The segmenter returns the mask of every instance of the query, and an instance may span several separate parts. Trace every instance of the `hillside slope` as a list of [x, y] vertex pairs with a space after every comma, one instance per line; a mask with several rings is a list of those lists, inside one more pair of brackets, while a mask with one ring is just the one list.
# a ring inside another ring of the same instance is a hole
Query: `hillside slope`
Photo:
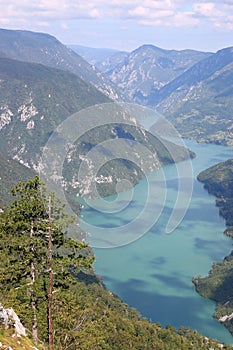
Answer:
[[0, 152], [0, 208], [1, 208], [8, 204], [12, 201], [13, 198], [11, 194], [11, 188], [16, 185], [17, 181], [25, 181], [33, 177], [34, 175], [34, 171], [26, 167], [15, 160], [7, 158], [2, 154]]
[[194, 138], [200, 141], [219, 143], [229, 145], [233, 145], [232, 140], [232, 132], [233, 126], [232, 122], [233, 92], [233, 48], [226, 48], [192, 66], [191, 68], [159, 90], [151, 94], [148, 100], [148, 103], [166, 116], [171, 121], [184, 137]]
[[[174, 160], [167, 150], [168, 143], [157, 139], [133, 122], [127, 122], [128, 116], [124, 116], [123, 110], [92, 86], [87, 84], [75, 75], [68, 72], [52, 68], [39, 64], [23, 62], [7, 58], [0, 58], [0, 91], [1, 95], [0, 110], [0, 152], [10, 157], [20, 161], [25, 165], [37, 171], [42, 170], [41, 157], [46, 143], [57, 127], [69, 117], [80, 111], [84, 111], [83, 122], [86, 126], [91, 122], [86, 119], [86, 107], [94, 106], [91, 113], [93, 120], [100, 118], [100, 126], [97, 131], [92, 122], [88, 127], [89, 131], [77, 139], [76, 145], [67, 144], [68, 149], [66, 150], [67, 158], [64, 162], [64, 171], [62, 175], [62, 183], [65, 188], [74, 195], [86, 193], [90, 193], [90, 188], [94, 186], [96, 182], [100, 182], [99, 186], [101, 196], [114, 193], [120, 179], [127, 179], [134, 186], [144, 175], [143, 173], [157, 169], [163, 164], [174, 162]], [[106, 166], [101, 168], [98, 174], [93, 173], [93, 164], [86, 160], [89, 153], [96, 145], [100, 145], [97, 158], [105, 160]], [[101, 146], [104, 140], [122, 139], [126, 140], [118, 143], [123, 152], [122, 159], [118, 159], [120, 154], [116, 148], [109, 152], [109, 146]], [[89, 164], [86, 176], [82, 181], [81, 185], [76, 186], [79, 166], [81, 162]], [[184, 160], [189, 156], [188, 152], [177, 146], [172, 146], [176, 148], [176, 161]], [[138, 151], [137, 142], [145, 146], [151, 153], [150, 157], [138, 157]], [[70, 133], [77, 129], [77, 135], [81, 127], [80, 120], [76, 115], [70, 128]], [[104, 103], [111, 106], [104, 109], [109, 117], [106, 121], [108, 125], [102, 125]], [[57, 163], [58, 154], [55, 152], [51, 161]], [[125, 125], [120, 125], [119, 120], [123, 121]], [[115, 121], [111, 122], [113, 112]], [[61, 145], [61, 139], [57, 141]], [[124, 141], [126, 147], [122, 147]]]
[[211, 56], [211, 53], [208, 53], [191, 50], [183, 50], [179, 51], [175, 50], [165, 50], [152, 45], [143, 45], [129, 54], [120, 52], [113, 55], [106, 60], [102, 62], [102, 66], [98, 65], [98, 67], [104, 71], [107, 76], [129, 96], [137, 103], [147, 105], [147, 101], [152, 92], [160, 89], [196, 63], [205, 58]]
[[68, 71], [75, 74], [88, 83], [93, 85], [107, 96], [115, 100], [120, 98], [120, 94], [116, 87], [109, 80], [105, 78], [103, 74], [87, 62], [80, 56], [57, 40], [57, 39], [49, 34], [18, 30], [10, 30], [0, 29], [0, 52], [9, 58], [16, 59], [21, 61], [39, 63], [51, 67]]
[[[193, 281], [197, 291], [203, 296], [217, 302], [217, 306], [214, 315], [218, 320], [224, 324], [233, 336], [233, 294], [232, 290], [233, 280], [233, 250], [230, 255], [225, 258], [222, 262], [214, 263], [210, 271], [208, 276], [203, 278], [199, 277], [195, 278]], [[233, 159], [220, 163], [202, 172], [198, 176], [198, 180], [204, 183], [206, 189], [217, 197], [216, 203], [219, 208], [220, 213], [226, 220], [227, 229], [225, 230], [225, 234], [233, 237], [233, 163]]]
[[6, 58], [0, 58], [0, 90], [1, 96], [0, 113], [0, 130], [1, 134], [0, 147], [3, 153], [20, 160], [23, 160], [31, 166], [36, 166], [38, 162], [37, 156], [41, 149], [46, 143], [49, 137], [56, 127], [70, 115], [82, 109], [95, 104], [109, 102], [109, 99], [93, 87], [87, 84], [75, 75], [71, 73], [51, 68], [38, 64], [22, 62]]

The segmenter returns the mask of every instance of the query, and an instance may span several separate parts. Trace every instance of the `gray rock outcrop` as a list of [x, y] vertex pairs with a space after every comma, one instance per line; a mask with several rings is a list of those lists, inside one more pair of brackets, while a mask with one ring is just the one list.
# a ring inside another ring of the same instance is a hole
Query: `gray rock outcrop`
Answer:
[[9, 308], [5, 309], [0, 302], [0, 325], [3, 325], [5, 329], [12, 327], [14, 328], [16, 333], [21, 336], [26, 336], [26, 331], [19, 318], [13, 309], [14, 308]]

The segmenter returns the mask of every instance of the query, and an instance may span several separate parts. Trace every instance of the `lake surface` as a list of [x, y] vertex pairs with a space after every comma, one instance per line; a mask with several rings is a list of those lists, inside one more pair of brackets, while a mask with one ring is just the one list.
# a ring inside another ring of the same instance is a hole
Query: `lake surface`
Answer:
[[[198, 144], [193, 141], [185, 141], [187, 146], [196, 153], [196, 158], [192, 160], [193, 172], [193, 191], [190, 204], [184, 218], [178, 227], [170, 234], [166, 234], [166, 226], [177, 198], [177, 173], [175, 165], [170, 165], [149, 176], [150, 185], [158, 186], [158, 179], [166, 177], [166, 191], [163, 206], [155, 212], [156, 219], [149, 231], [136, 239], [132, 238], [126, 245], [108, 249], [94, 248], [96, 259], [95, 266], [96, 272], [102, 276], [107, 287], [121, 297], [123, 301], [138, 309], [142, 315], [150, 319], [154, 322], [160, 322], [163, 326], [170, 324], [178, 328], [182, 325], [198, 330], [201, 334], [218, 339], [223, 342], [233, 343], [233, 338], [227, 330], [211, 316], [214, 311], [215, 303], [201, 297], [196, 293], [191, 281], [193, 276], [201, 275], [206, 276], [214, 261], [220, 261], [232, 251], [232, 240], [223, 235], [225, 224], [223, 219], [219, 217], [218, 210], [215, 206], [215, 197], [211, 196], [196, 179], [196, 175], [201, 171], [219, 162], [233, 157], [233, 150], [226, 147], [207, 144]], [[133, 195], [128, 191], [120, 195], [121, 206], [126, 201], [121, 210], [113, 210], [102, 212], [86, 206], [82, 211], [82, 216], [84, 221], [105, 232], [112, 227], [120, 228], [134, 219], [145, 207], [145, 203], [148, 199], [147, 193], [148, 181], [144, 179], [134, 188]], [[159, 203], [159, 197], [164, 195], [164, 191], [150, 199], [153, 208], [157, 208]], [[117, 201], [113, 195], [107, 199], [110, 206]], [[148, 216], [144, 213], [143, 220], [151, 220], [153, 213], [149, 212]], [[90, 244], [96, 246], [95, 241], [90, 238]], [[177, 210], [183, 210], [181, 202]], [[183, 192], [184, 202], [188, 200]], [[182, 166], [186, 167], [185, 161]], [[128, 202], [132, 196], [132, 201]]]

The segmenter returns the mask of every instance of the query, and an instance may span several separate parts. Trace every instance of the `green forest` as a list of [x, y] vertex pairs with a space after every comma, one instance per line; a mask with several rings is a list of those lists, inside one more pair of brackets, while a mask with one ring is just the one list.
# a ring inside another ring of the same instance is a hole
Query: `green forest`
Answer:
[[[193, 279], [194, 284], [198, 293], [204, 297], [211, 299], [217, 302], [217, 306], [214, 315], [217, 319], [224, 323], [228, 330], [233, 334], [233, 319], [231, 316], [233, 312], [233, 291], [232, 287], [233, 283], [233, 250], [230, 255], [226, 257], [222, 262], [215, 262], [210, 271], [208, 276], [204, 278], [198, 277]], [[226, 221], [226, 225], [227, 227], [224, 233], [229, 237], [233, 237], [233, 190], [232, 186], [233, 182], [233, 160], [229, 159], [228, 161], [222, 162], [207, 169], [198, 175], [198, 180], [204, 183], [205, 188], [212, 194], [217, 197], [216, 204], [219, 208], [219, 213]]]
[[[101, 278], [95, 275], [92, 265], [95, 260], [91, 248], [84, 242], [77, 241], [66, 236], [66, 228], [72, 222], [73, 218], [67, 216], [64, 206], [52, 193], [47, 193], [45, 187], [37, 176], [25, 182], [19, 182], [12, 190], [13, 201], [5, 207], [0, 218], [0, 301], [4, 307], [13, 307], [27, 331], [27, 337], [20, 340], [20, 346], [12, 337], [13, 329], [5, 330], [3, 325], [0, 331], [0, 342], [15, 349], [30, 349], [33, 343], [37, 349], [116, 349], [168, 349], [219, 349], [219, 342], [209, 339], [186, 327], [181, 327], [178, 331], [169, 325], [163, 329], [159, 323], [154, 324], [141, 316], [136, 310], [129, 307], [110, 291], [106, 289]], [[232, 347], [224, 344], [223, 349], [229, 349]]]

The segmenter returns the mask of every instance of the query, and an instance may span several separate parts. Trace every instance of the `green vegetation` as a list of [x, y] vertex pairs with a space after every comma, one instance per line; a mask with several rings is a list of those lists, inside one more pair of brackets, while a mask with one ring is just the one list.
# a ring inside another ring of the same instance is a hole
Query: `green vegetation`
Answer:
[[60, 42], [54, 37], [48, 34], [19, 30], [12, 30], [0, 29], [0, 56], [15, 59], [26, 62], [38, 63], [50, 67], [59, 69], [63, 71], [67, 71], [72, 73], [79, 77], [89, 84], [94, 85], [99, 90], [111, 98], [118, 99], [120, 95], [119, 91], [115, 91], [115, 85], [110, 82], [102, 73], [94, 68], [78, 55]]
[[[0, 152], [10, 157], [20, 160], [26, 165], [37, 170], [41, 167], [41, 155], [48, 140], [58, 126], [71, 115], [90, 106], [112, 101], [97, 90], [73, 74], [48, 67], [39, 64], [22, 62], [5, 58], [0, 58], [1, 100], [0, 109], [1, 113], [0, 130], [1, 134], [0, 143]], [[128, 153], [121, 152], [123, 159], [119, 159], [117, 151], [112, 156], [113, 160], [100, 169], [98, 174], [94, 174], [88, 169], [88, 178], [82, 181], [82, 188], [85, 192], [90, 183], [94, 184], [96, 176], [113, 177], [111, 182], [97, 184], [99, 195], [105, 196], [116, 192], [116, 186], [120, 179], [128, 179], [131, 184], [135, 184], [144, 176], [143, 172], [147, 172], [174, 161], [166, 148], [169, 143], [157, 139], [136, 125], [116, 124], [112, 123], [89, 131], [73, 145], [69, 145], [69, 153], [72, 157], [68, 157], [64, 163], [63, 174], [69, 200], [75, 208], [75, 210], [79, 210], [78, 205], [72, 198], [81, 192], [79, 188], [73, 184], [77, 182], [77, 174], [81, 161], [91, 149], [100, 144], [106, 140], [121, 139], [139, 142], [153, 153], [154, 157], [141, 157], [138, 161], [138, 148], [128, 144]], [[173, 145], [172, 149], [176, 148], [177, 161], [183, 160], [189, 155], [183, 148]], [[99, 158], [103, 160], [110, 153], [106, 146], [99, 148]], [[117, 112], [122, 113], [122, 109], [119, 106]], [[80, 125], [75, 122], [74, 129]], [[126, 159], [132, 159], [136, 161], [131, 162]], [[55, 160], [58, 154], [53, 154]], [[139, 164], [138, 168], [132, 163]], [[127, 116], [125, 122], [127, 123]]]
[[[198, 293], [199, 293], [204, 297], [209, 298], [217, 302], [217, 307], [215, 311], [214, 316], [222, 322], [233, 335], [233, 315], [233, 291], [232, 287], [233, 283], [233, 252], [223, 260], [223, 262], [214, 263], [207, 277], [203, 278], [199, 277], [193, 279], [194, 284]], [[219, 207], [220, 214], [226, 219], [226, 224], [229, 225], [225, 231], [225, 234], [232, 236], [233, 217], [233, 159], [218, 164], [204, 171], [198, 175], [198, 179], [204, 183], [206, 188], [210, 193], [215, 195], [217, 198], [216, 202]]]
[[16, 185], [19, 180], [23, 181], [28, 180], [34, 176], [34, 172], [30, 169], [26, 167], [18, 162], [12, 159], [9, 159], [4, 156], [0, 153], [0, 208], [1, 208], [5, 205], [10, 203], [13, 199], [13, 197], [11, 191], [12, 187]]
[[[145, 319], [134, 309], [130, 308], [116, 296], [105, 288], [100, 278], [89, 269], [94, 257], [88, 252], [88, 248], [85, 244], [65, 238], [64, 229], [67, 223], [71, 221], [64, 213], [64, 207], [52, 195], [46, 195], [42, 185], [37, 177], [25, 183], [20, 182], [12, 192], [17, 197], [1, 216], [0, 225], [0, 281], [2, 287], [0, 291], [0, 300], [5, 307], [11, 306], [16, 311], [24, 325], [29, 330], [28, 335], [34, 334], [36, 321], [38, 336], [38, 348], [43, 349], [48, 347], [48, 294], [49, 280], [48, 232], [52, 231], [53, 243], [53, 293], [52, 308], [54, 349], [110, 350], [139, 349], [158, 350], [219, 349], [220, 344], [216, 341], [207, 338], [190, 329], [183, 327], [177, 332], [175, 328], [169, 325], [164, 329], [158, 324], [154, 324]], [[16, 350], [19, 348], [28, 350], [32, 344], [29, 339], [25, 338], [20, 339], [21, 345], [12, 338], [11, 331], [0, 330], [0, 341]], [[51, 202], [51, 222], [49, 221], [50, 215], [47, 208]], [[221, 349], [231, 349], [231, 346], [223, 345]]]
[[196, 139], [200, 142], [207, 142], [232, 146], [232, 132], [233, 126], [232, 122], [233, 92], [233, 59], [232, 48], [226, 48], [198, 62], [185, 72], [159, 90], [154, 91], [149, 100], [149, 104], [153, 106], [167, 117], [174, 125], [183, 137]]
[[[79, 139], [75, 150], [72, 150], [72, 158], [68, 158], [64, 163], [63, 175], [69, 184], [78, 180], [78, 170], [82, 162], [80, 155], [88, 160], [88, 153], [95, 148], [95, 152], [95, 156], [103, 166], [98, 169], [98, 173], [91, 176], [91, 166], [80, 187], [73, 188], [69, 186], [68, 191], [74, 195], [85, 190], [85, 186], [91, 182], [92, 186], [96, 185], [100, 198], [117, 192], [116, 188], [120, 180], [128, 180], [127, 184], [133, 186], [149, 172], [159, 168], [163, 165], [182, 161], [190, 157], [195, 157], [194, 153], [186, 149], [154, 136], [142, 128], [135, 125], [119, 124], [112, 123], [91, 130], [85, 135]], [[118, 144], [119, 149], [108, 149], [111, 147], [103, 145], [105, 140], [113, 140], [116, 139], [121, 140]], [[101, 183], [96, 183], [95, 179], [96, 175], [100, 177], [111, 178], [111, 182]], [[153, 157], [149, 158], [146, 153], [140, 152], [138, 144], [145, 147], [146, 150], [150, 151]], [[175, 160], [168, 150], [172, 149], [175, 156]], [[123, 157], [119, 159], [118, 153]], [[101, 147], [94, 148], [99, 144]], [[119, 148], [124, 145], [123, 149]]]
[[[222, 321], [228, 330], [233, 334], [233, 319], [229, 316], [233, 313], [233, 291], [232, 287], [233, 281], [233, 252], [223, 260], [223, 262], [214, 263], [207, 277], [203, 278], [198, 277], [193, 279], [194, 284], [198, 293], [204, 297], [211, 299], [217, 302], [217, 306], [213, 316], [219, 320], [223, 317]], [[224, 316], [228, 316], [230, 318], [226, 317], [224, 321]]]
[[[1, 344], [0, 348], [3, 349], [23, 350], [30, 350], [35, 349], [35, 343], [31, 342], [33, 341], [27, 337], [20, 337], [15, 336], [15, 332], [11, 329], [6, 330], [2, 328], [2, 330], [0, 327], [0, 344]], [[37, 350], [45, 350], [45, 346], [41, 344], [40, 344], [36, 346]]]
[[233, 225], [233, 158], [228, 160], [220, 163], [202, 172], [198, 176], [198, 180], [204, 183], [205, 188], [212, 194], [217, 197], [216, 204], [219, 208], [220, 215], [223, 216], [226, 221], [227, 228], [226, 232], [229, 236]]
[[1, 102], [0, 106], [1, 114], [1, 122], [0, 126], [1, 130], [0, 148], [2, 152], [12, 157], [17, 156], [27, 162], [32, 166], [33, 164], [37, 165], [39, 160], [38, 156], [54, 129], [63, 121], [72, 114], [77, 112], [86, 107], [100, 103], [110, 102], [110, 100], [93, 87], [87, 84], [75, 75], [64, 71], [47, 67], [39, 64], [27, 63], [5, 58], [0, 58], [0, 75], [1, 83], [0, 87], [1, 97]]
[[19, 182], [17, 186], [11, 192], [16, 198], [8, 209], [2, 214], [0, 230], [0, 252], [1, 260], [0, 271], [1, 299], [7, 299], [14, 301], [16, 311], [20, 307], [20, 314], [24, 323], [31, 331], [36, 344], [38, 341], [38, 336], [45, 340], [48, 336], [46, 330], [48, 317], [46, 317], [47, 309], [50, 311], [48, 296], [52, 298], [52, 295], [55, 289], [66, 289], [70, 284], [69, 277], [71, 268], [73, 274], [77, 272], [80, 267], [90, 268], [93, 258], [86, 249], [87, 245], [64, 236], [64, 230], [67, 225], [73, 221], [70, 217], [69, 219], [64, 211], [64, 206], [55, 198], [53, 194], [46, 195], [45, 190], [37, 176], [33, 179], [25, 183]]

